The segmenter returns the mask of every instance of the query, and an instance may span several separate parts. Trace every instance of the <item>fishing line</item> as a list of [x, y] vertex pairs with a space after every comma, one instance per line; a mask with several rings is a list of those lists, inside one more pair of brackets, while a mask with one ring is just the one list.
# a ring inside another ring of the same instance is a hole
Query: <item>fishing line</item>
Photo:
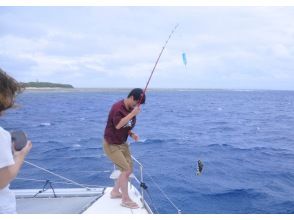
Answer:
[[[140, 99], [138, 103], [138, 107], [140, 107], [141, 103], [146, 92], [149, 84], [150, 82], [157, 65], [160, 59], [162, 54], [168, 43], [173, 34], [179, 25], [178, 23], [172, 30], [169, 36], [161, 50], [159, 55], [152, 70], [149, 78], [144, 89]], [[204, 166], [202, 161], [200, 160], [198, 160], [197, 165], [197, 170], [196, 174], [199, 175], [203, 174], [202, 173], [203, 167]], [[185, 51], [182, 55], [183, 62], [185, 66], [186, 72], [187, 70], [187, 66], [186, 68], [187, 63], [187, 59]]]

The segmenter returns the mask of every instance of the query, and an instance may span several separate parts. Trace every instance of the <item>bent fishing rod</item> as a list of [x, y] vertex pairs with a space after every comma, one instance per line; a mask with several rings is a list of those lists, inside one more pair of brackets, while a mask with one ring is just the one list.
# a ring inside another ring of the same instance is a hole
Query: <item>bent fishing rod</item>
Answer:
[[163, 47], [158, 57], [152, 70], [149, 78], [145, 87], [145, 89], [144, 89], [138, 104], [138, 107], [140, 107], [141, 103], [146, 92], [149, 84], [150, 82], [157, 65], [165, 48], [174, 32], [175, 32], [176, 28], [180, 25], [178, 23], [173, 29], [170, 34]]
[[[154, 72], [157, 65], [165, 48], [171, 37], [175, 31], [176, 29], [179, 25], [177, 24], [173, 29], [170, 34], [163, 47], [156, 61], [149, 78], [145, 87], [142, 94], [137, 106], [140, 107], [142, 100], [147, 90], [149, 84]], [[202, 161], [200, 160], [198, 160], [197, 165], [197, 175], [201, 175], [203, 170], [203, 166], [204, 166]], [[185, 59], [186, 61], [186, 56]]]

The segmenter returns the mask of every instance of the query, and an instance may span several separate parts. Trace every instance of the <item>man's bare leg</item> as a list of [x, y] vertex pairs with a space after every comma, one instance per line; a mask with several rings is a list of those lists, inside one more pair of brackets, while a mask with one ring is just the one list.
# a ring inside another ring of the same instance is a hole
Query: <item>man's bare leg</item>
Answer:
[[134, 206], [138, 206], [134, 201], [133, 202], [129, 196], [128, 191], [128, 183], [129, 177], [131, 173], [131, 171], [123, 171], [120, 176], [119, 181], [120, 187], [122, 194], [122, 203], [129, 204], [131, 204], [134, 208]]
[[111, 197], [114, 198], [121, 198], [122, 196], [121, 192], [119, 191], [120, 185], [119, 177], [115, 182], [115, 184], [111, 192]]

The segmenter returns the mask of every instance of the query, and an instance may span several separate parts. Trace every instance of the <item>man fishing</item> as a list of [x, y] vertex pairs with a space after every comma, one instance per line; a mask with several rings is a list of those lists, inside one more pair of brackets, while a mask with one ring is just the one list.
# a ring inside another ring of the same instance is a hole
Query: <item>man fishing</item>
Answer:
[[135, 125], [136, 121], [136, 115], [140, 113], [140, 105], [145, 103], [145, 96], [147, 89], [156, 67], [163, 52], [169, 40], [178, 26], [177, 24], [170, 34], [163, 47], [156, 61], [146, 85], [144, 90], [137, 88], [132, 90], [129, 94], [127, 98], [116, 103], [112, 107], [109, 113], [108, 119], [104, 134], [104, 142], [103, 144], [105, 153], [114, 163], [121, 170], [121, 174], [119, 176], [111, 193], [111, 198], [122, 198], [122, 202], [121, 205], [125, 207], [134, 209], [140, 207], [135, 202], [131, 200], [128, 194], [128, 181], [129, 177], [132, 172], [133, 166], [131, 155], [128, 144], [126, 143], [128, 136], [132, 137], [135, 141], [139, 141], [139, 136], [131, 131]]
[[134, 209], [139, 208], [138, 204], [131, 200], [128, 193], [128, 183], [129, 177], [132, 172], [133, 168], [133, 164], [129, 147], [127, 141], [128, 135], [136, 141], [139, 141], [139, 136], [132, 131], [136, 123], [136, 117], [140, 112], [140, 104], [145, 104], [145, 95], [142, 89], [138, 88], [134, 88], [128, 95], [127, 98], [119, 101], [113, 105], [109, 113], [109, 114], [104, 134], [104, 151], [111, 161], [119, 168], [121, 172], [117, 180], [111, 193], [111, 198], [121, 198], [122, 200], [121, 205], [125, 207]]

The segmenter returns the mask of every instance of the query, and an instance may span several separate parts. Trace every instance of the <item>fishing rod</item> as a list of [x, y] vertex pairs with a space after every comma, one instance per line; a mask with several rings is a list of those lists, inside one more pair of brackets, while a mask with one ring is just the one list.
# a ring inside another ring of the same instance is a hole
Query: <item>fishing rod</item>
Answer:
[[[140, 99], [137, 106], [140, 107], [142, 101], [152, 77], [158, 63], [164, 50], [170, 39], [173, 34], [178, 26], [180, 25], [178, 23], [172, 30], [162, 49], [159, 55], [151, 72], [150, 76], [144, 89]], [[203, 170], [203, 166], [204, 166], [202, 161], [200, 160], [198, 160], [197, 165], [197, 175], [201, 175]], [[187, 72], [186, 64], [187, 66], [187, 62], [186, 55], [184, 52], [182, 55], [183, 61], [185, 65], [186, 70]]]
[[152, 70], [149, 78], [145, 87], [145, 89], [144, 89], [138, 104], [138, 108], [140, 106], [142, 101], [147, 89], [149, 84], [154, 72], [157, 65], [164, 50], [168, 42], [178, 26], [180, 25], [178, 23], [173, 29], [170, 34], [163, 47], [158, 57]]

